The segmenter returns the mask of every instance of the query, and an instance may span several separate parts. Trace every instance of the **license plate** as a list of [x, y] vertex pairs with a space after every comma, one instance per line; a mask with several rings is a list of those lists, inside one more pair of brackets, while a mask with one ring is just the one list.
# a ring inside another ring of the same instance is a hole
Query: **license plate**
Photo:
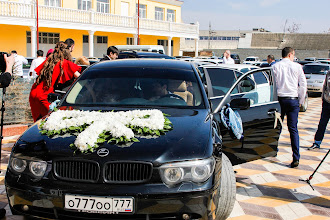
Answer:
[[66, 194], [65, 197], [65, 209], [71, 209], [76, 210], [81, 212], [98, 213], [106, 214], [129, 213], [133, 213], [134, 201], [134, 197], [102, 197], [90, 196], [74, 195], [70, 195]]

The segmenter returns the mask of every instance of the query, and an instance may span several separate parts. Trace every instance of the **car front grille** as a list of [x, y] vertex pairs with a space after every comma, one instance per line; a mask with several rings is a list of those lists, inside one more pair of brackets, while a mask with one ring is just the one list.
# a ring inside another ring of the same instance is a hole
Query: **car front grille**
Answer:
[[93, 161], [83, 160], [59, 160], [54, 162], [54, 171], [57, 178], [64, 180], [72, 181], [85, 182], [97, 182], [99, 178], [100, 173], [100, 169], [99, 164]]
[[[153, 171], [153, 167], [152, 163], [145, 162], [125, 161], [113, 161], [106, 163], [103, 167], [103, 180], [107, 183], [142, 183], [150, 180]], [[97, 162], [93, 161], [85, 160], [60, 160], [54, 161], [54, 173], [57, 178], [62, 180], [78, 182], [92, 182], [90, 183], [98, 182], [100, 175], [100, 166]]]
[[103, 170], [103, 174], [105, 182], [110, 183], [140, 183], [148, 181], [151, 178], [153, 167], [151, 163], [143, 162], [108, 162], [110, 163], [106, 163]]

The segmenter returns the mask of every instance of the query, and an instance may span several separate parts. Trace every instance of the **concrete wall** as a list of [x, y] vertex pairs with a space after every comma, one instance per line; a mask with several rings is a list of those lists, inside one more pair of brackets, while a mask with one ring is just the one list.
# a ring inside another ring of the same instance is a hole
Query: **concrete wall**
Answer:
[[[270, 54], [274, 55], [276, 59], [282, 58], [281, 57], [281, 49], [236, 49], [234, 50], [230, 50], [232, 54], [233, 53], [239, 54], [242, 63], [246, 57], [251, 56], [258, 56], [262, 61], [262, 59], [266, 59], [269, 54]], [[296, 57], [302, 60], [307, 57], [314, 57], [323, 58], [330, 57], [329, 54], [329, 50], [295, 50], [296, 54]], [[219, 49], [221, 50], [213, 50], [213, 51], [217, 57], [223, 54], [225, 50], [223, 49]]]
[[298, 50], [330, 50], [330, 34], [315, 34], [293, 33], [253, 33], [251, 44], [251, 48], [277, 48], [281, 49], [288, 46], [292, 47]]
[[[20, 78], [11, 83], [7, 89], [6, 87], [5, 105], [4, 120], [4, 124], [28, 123], [32, 123], [33, 121], [30, 108], [29, 101], [29, 94], [33, 83], [34, 82], [26, 79]], [[0, 95], [0, 99], [2, 100], [3, 89], [0, 89], [1, 94]]]

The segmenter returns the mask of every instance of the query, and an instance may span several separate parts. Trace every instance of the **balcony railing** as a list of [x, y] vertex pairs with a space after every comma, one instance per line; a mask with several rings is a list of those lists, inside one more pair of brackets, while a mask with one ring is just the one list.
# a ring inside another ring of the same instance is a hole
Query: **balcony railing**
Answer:
[[[95, 25], [111, 26], [129, 28], [137, 28], [137, 17], [132, 17], [122, 16], [105, 13], [101, 13], [92, 11], [85, 11], [81, 10], [69, 9], [57, 7], [39, 6], [39, 19], [42, 23], [43, 20], [48, 21], [56, 21], [73, 23], [74, 24], [79, 23]], [[150, 19], [140, 19], [140, 28], [143, 35], [143, 29], [146, 30], [164, 31], [171, 35], [171, 33], [178, 33], [190, 35], [198, 36], [199, 29], [198, 25], [161, 21], [154, 20]], [[25, 18], [36, 19], [35, 4], [28, 4], [4, 1], [0, 0], [0, 16], [9, 17]]]

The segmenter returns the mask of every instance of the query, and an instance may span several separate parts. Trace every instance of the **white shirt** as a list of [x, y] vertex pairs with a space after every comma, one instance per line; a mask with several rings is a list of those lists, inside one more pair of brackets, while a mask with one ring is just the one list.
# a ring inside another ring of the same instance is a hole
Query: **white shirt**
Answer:
[[45, 61], [45, 57], [39, 57], [35, 59], [34, 59], [31, 64], [30, 68], [29, 73], [32, 72], [32, 74], [31, 78], [36, 78], [37, 76], [36, 72], [33, 70], [36, 68], [42, 63]]
[[14, 56], [15, 60], [13, 67], [13, 75], [19, 76], [23, 76], [23, 64], [28, 64], [28, 62], [23, 56], [16, 54], [12, 55]]
[[225, 57], [223, 57], [223, 63], [226, 64], [235, 64], [234, 58], [233, 60], [231, 57], [228, 57], [228, 59]]
[[277, 93], [279, 97], [299, 97], [299, 104], [303, 104], [305, 97], [307, 89], [307, 83], [306, 78], [301, 65], [292, 61], [287, 58], [283, 58], [282, 60], [272, 65], [274, 72], [277, 89]]

